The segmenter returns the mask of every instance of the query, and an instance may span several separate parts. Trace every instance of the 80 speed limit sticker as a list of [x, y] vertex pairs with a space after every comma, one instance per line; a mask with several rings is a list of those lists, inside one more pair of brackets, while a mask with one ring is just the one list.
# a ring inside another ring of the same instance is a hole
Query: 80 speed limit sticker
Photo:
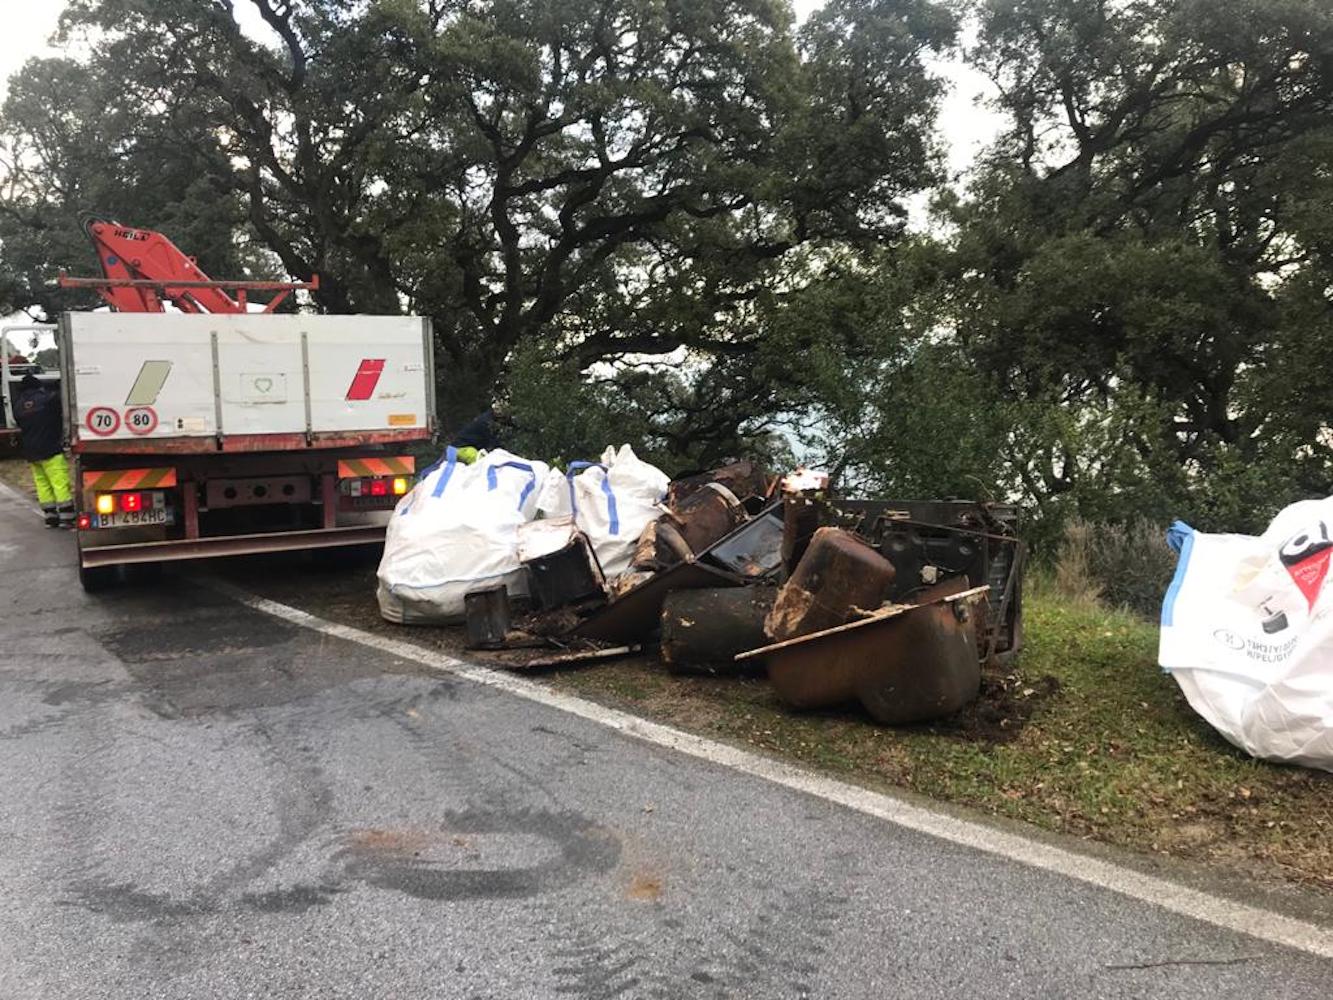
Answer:
[[126, 410], [124, 419], [126, 427], [133, 433], [139, 435], [148, 435], [158, 427], [158, 417], [154, 409], [150, 407], [136, 407]]
[[119, 429], [121, 422], [120, 416], [114, 409], [104, 406], [98, 406], [90, 409], [87, 413], [85, 423], [89, 431], [98, 436], [108, 436], [115, 433]]

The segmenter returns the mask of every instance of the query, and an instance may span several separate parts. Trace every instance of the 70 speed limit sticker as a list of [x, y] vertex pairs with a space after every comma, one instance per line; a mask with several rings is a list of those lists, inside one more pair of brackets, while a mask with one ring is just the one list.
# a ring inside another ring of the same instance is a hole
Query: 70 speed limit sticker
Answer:
[[85, 424], [90, 432], [99, 436], [108, 436], [113, 434], [120, 428], [121, 418], [117, 411], [109, 407], [103, 406], [97, 406], [88, 410], [85, 420]]
[[124, 421], [128, 430], [137, 435], [146, 435], [152, 433], [158, 426], [158, 416], [153, 408], [145, 406], [128, 409], [125, 413]]

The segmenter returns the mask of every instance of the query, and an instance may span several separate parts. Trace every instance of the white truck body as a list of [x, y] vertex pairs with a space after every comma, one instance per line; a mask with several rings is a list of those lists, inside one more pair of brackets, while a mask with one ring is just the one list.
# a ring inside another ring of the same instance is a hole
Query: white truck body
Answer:
[[101, 451], [118, 441], [135, 441], [140, 449], [158, 439], [172, 439], [178, 448], [195, 438], [203, 449], [230, 438], [304, 435], [308, 438], [388, 432], [428, 437], [434, 421], [434, 386], [429, 322], [418, 317], [247, 314], [243, 315], [93, 312], [68, 314], [62, 321], [61, 342], [72, 442], [98, 442]]

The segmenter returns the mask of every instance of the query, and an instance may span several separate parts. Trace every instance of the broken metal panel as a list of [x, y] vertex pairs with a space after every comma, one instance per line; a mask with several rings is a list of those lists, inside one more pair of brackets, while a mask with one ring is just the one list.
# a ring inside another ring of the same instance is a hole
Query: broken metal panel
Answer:
[[607, 590], [605, 577], [590, 542], [570, 516], [527, 522], [518, 528], [518, 558], [527, 573], [530, 593], [534, 610], [545, 611], [592, 600], [605, 600]]
[[791, 576], [781, 589], [765, 624], [765, 631], [770, 638], [779, 641], [840, 625], [854, 618], [858, 609], [876, 609], [884, 602], [895, 575], [894, 566], [875, 550], [849, 533], [836, 528], [820, 528], [815, 533], [804, 556]]
[[884, 724], [902, 724], [947, 716], [976, 698], [981, 683], [974, 617], [986, 599], [987, 587], [977, 587], [922, 605], [891, 606], [861, 620], [753, 650], [736, 657], [740, 661], [761, 659], [767, 664], [769, 678], [779, 698], [794, 708], [811, 709], [859, 702], [875, 720]]
[[776, 587], [752, 586], [739, 588], [684, 590], [671, 593], [665, 598], [661, 619], [661, 658], [672, 673], [734, 673], [739, 669], [734, 659], [737, 654], [764, 642], [763, 622], [776, 597]]
[[1018, 516], [1014, 506], [966, 501], [837, 500], [815, 502], [820, 523], [842, 527], [865, 538], [893, 563], [898, 573], [888, 599], [901, 603], [915, 600], [917, 593], [937, 580], [964, 574], [973, 586], [987, 585], [990, 589], [990, 632], [987, 644], [992, 654], [1002, 660], [1014, 655], [1022, 646], [1022, 574], [1025, 562], [1026, 547], [1016, 536]]
[[606, 583], [594, 552], [586, 537], [580, 534], [565, 547], [557, 551], [531, 559], [523, 564], [528, 572], [530, 593], [535, 609], [543, 611], [596, 598], [606, 598]]
[[656, 574], [622, 595], [619, 599], [599, 610], [568, 632], [571, 637], [616, 643], [627, 643], [639, 641], [655, 633], [659, 626], [662, 607], [667, 595], [677, 590], [742, 586], [745, 582], [740, 577], [698, 562], [683, 562]]
[[750, 579], [758, 579], [774, 575], [782, 567], [782, 545], [784, 529], [781, 504], [771, 504], [750, 520], [719, 540], [701, 554], [699, 558], [709, 560], [729, 571]]

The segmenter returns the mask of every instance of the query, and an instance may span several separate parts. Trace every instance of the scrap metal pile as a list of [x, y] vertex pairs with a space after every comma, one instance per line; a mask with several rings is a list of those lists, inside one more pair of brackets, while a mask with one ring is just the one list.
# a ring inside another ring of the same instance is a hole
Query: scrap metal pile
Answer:
[[[795, 709], [859, 704], [879, 723], [900, 724], [952, 715], [979, 695], [982, 663], [1010, 658], [1022, 645], [1021, 582], [1024, 552], [1012, 507], [963, 501], [852, 501], [831, 495], [827, 476], [802, 470], [777, 478], [748, 460], [665, 483], [659, 504], [642, 504], [655, 481], [626, 447], [579, 473], [584, 501], [580, 502], [574, 472], [540, 471], [552, 484], [568, 483], [568, 503], [554, 505], [552, 487], [537, 488], [538, 472], [510, 457], [492, 468], [522, 467], [534, 475], [519, 491], [518, 508], [535, 492], [548, 495], [515, 531], [515, 572], [467, 587], [461, 606], [470, 646], [484, 650], [553, 645], [562, 652], [525, 658], [525, 667], [548, 667], [618, 656], [659, 645], [662, 663], [673, 673], [739, 673], [765, 669], [778, 698]], [[405, 590], [386, 569], [392, 549], [392, 539], [381, 568], [381, 608], [394, 621], [427, 621], [427, 614], [403, 612]], [[617, 496], [617, 459], [637, 474], [628, 481], [645, 487], [637, 507]], [[638, 531], [632, 538], [620, 536], [627, 510]], [[582, 516], [600, 500], [601, 515]], [[416, 490], [434, 491], [428, 475]], [[493, 493], [498, 476], [486, 472]]]

